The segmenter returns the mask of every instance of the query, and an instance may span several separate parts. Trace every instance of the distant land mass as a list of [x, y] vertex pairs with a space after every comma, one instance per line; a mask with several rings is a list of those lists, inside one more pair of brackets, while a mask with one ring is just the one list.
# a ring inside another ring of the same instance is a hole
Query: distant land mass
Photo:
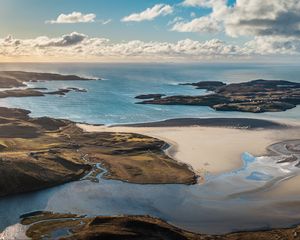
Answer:
[[208, 106], [218, 111], [234, 111], [258, 113], [267, 112], [278, 112], [287, 110], [295, 107], [300, 104], [300, 83], [281, 80], [267, 80], [259, 79], [253, 81], [231, 84], [227, 84], [217, 81], [204, 81], [196, 83], [191, 83], [179, 84], [182, 85], [191, 85], [197, 87], [197, 89], [204, 89], [214, 92], [209, 94], [200, 96], [186, 96], [182, 95], [174, 96], [169, 96], [163, 97], [158, 94], [140, 95], [135, 98], [140, 99], [148, 99], [137, 103], [139, 104], [149, 104], [172, 105], [183, 105]]
[[9, 88], [26, 86], [25, 82], [49, 81], [65, 81], [72, 80], [70, 81], [77, 80], [91, 80], [93, 79], [89, 78], [80, 77], [76, 75], [64, 75], [52, 73], [41, 73], [35, 72], [13, 71], [0, 71], [0, 88]]
[[[81, 81], [102, 80], [100, 79], [95, 79], [80, 77], [76, 75], [65, 75], [50, 73], [25, 72], [23, 71], [0, 71], [0, 88], [9, 88], [8, 90], [4, 90], [0, 92], [0, 98], [15, 97], [35, 97], [44, 96], [48, 94], [55, 95], [64, 95], [71, 91], [82, 92], [86, 92], [86, 90], [72, 87], [68, 88], [60, 89], [53, 91], [47, 92], [47, 88], [20, 88], [25, 87], [27, 82], [47, 81]], [[9, 89], [13, 87], [15, 89]]]

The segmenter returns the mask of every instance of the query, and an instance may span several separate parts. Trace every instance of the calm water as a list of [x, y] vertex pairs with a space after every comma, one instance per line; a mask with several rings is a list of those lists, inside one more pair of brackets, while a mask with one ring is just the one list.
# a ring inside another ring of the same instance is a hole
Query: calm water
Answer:
[[[300, 211], [292, 203], [298, 201], [300, 196], [288, 196], [284, 199], [270, 199], [260, 198], [259, 193], [283, 179], [299, 173], [299, 169], [289, 164], [275, 164], [278, 158], [263, 157], [255, 158], [245, 152], [243, 156], [244, 166], [240, 169], [217, 176], [210, 176], [206, 184], [189, 186], [183, 185], [140, 185], [100, 179], [100, 183], [85, 181], [74, 182], [42, 191], [0, 199], [0, 231], [18, 222], [20, 215], [29, 212], [37, 210], [50, 210], [60, 212], [69, 212], [92, 215], [139, 214], [147, 214], [161, 218], [180, 227], [197, 232], [210, 233], [222, 233], [237, 230], [257, 229], [271, 227], [287, 226], [298, 222], [300, 218]], [[150, 93], [163, 93], [168, 95], [179, 94], [205, 94], [205, 92], [188, 86], [178, 86], [177, 83], [192, 82], [204, 80], [220, 80], [228, 83], [246, 81], [260, 78], [269, 79], [282, 79], [300, 82], [300, 66], [240, 64], [242, 65], [216, 65], [204, 64], [200, 65], [150, 64], [23, 64], [0, 64], [0, 70], [19, 70], [61, 73], [103, 78], [103, 81], [45, 82], [32, 84], [31, 86], [47, 87], [51, 90], [64, 87], [76, 87], [88, 89], [87, 93], [70, 93], [63, 97], [56, 96], [1, 99], [0, 104], [12, 107], [19, 107], [31, 110], [33, 116], [46, 116], [65, 118], [81, 122], [113, 124], [120, 123], [146, 122], [181, 117], [238, 117], [283, 118], [296, 121], [300, 119], [300, 107], [282, 113], [253, 114], [230, 112], [218, 112], [206, 107], [168, 106], [135, 105], [135, 95]]]
[[193, 82], [204, 80], [219, 80], [229, 83], [247, 81], [260, 78], [267, 79], [282, 79], [300, 82], [300, 66], [260, 65], [249, 64], [235, 65], [216, 65], [209, 64], [203, 65], [147, 64], [73, 64], [37, 64], [8, 65], [0, 64], [0, 69], [7, 70], [18, 70], [67, 73], [102, 78], [106, 80], [98, 81], [50, 82], [31, 84], [32, 87], [46, 87], [50, 89], [69, 87], [76, 87], [88, 89], [88, 93], [70, 93], [63, 97], [57, 96], [0, 99], [0, 104], [12, 107], [19, 107], [28, 109], [32, 111], [32, 116], [48, 116], [60, 118], [67, 118], [75, 121], [93, 123], [114, 124], [123, 123], [147, 122], [173, 118], [186, 117], [230, 117], [277, 118], [300, 119], [300, 107], [281, 113], [271, 113], [257, 114], [230, 112], [216, 112], [208, 107], [180, 106], [137, 105], [134, 97], [139, 94], [156, 93], [163, 93], [167, 95], [179, 94], [184, 95], [195, 95], [204, 94], [204, 90], [197, 90], [190, 86], [178, 86], [178, 83]]
[[300, 210], [288, 204], [299, 200], [299, 196], [289, 196], [285, 199], [263, 199], [259, 197], [258, 193], [287, 177], [293, 174], [298, 175], [300, 170], [291, 164], [275, 164], [280, 158], [261, 157], [255, 158], [246, 152], [243, 157], [244, 166], [240, 169], [208, 179], [207, 183], [203, 185], [150, 185], [130, 184], [119, 181], [100, 179], [99, 183], [87, 181], [74, 182], [38, 192], [0, 199], [0, 230], [17, 223], [21, 214], [37, 210], [48, 210], [56, 212], [69, 212], [90, 215], [147, 214], [161, 218], [175, 225], [188, 230], [205, 233], [222, 233], [240, 230], [260, 229], [270, 227], [279, 227], [288, 226], [298, 222], [300, 217]]

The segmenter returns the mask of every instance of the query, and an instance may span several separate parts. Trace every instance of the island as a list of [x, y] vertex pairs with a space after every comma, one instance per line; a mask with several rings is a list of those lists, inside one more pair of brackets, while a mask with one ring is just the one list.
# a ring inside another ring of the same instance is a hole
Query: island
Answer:
[[[247, 82], [228, 84], [216, 81], [209, 81], [194, 83], [180, 84], [183, 85], [190, 85], [194, 86], [198, 89], [205, 89], [209, 91], [213, 91], [213, 93], [197, 96], [184, 96], [180, 95], [176, 96], [168, 96], [164, 97], [157, 94], [156, 93], [154, 98], [137, 103], [140, 104], [149, 104], [172, 105], [183, 105], [206, 106], [210, 107], [218, 111], [234, 111], [258, 113], [267, 112], [276, 112], [283, 111], [294, 108], [300, 104], [300, 83], [281, 80], [267, 80], [260, 79]], [[142, 95], [135, 97], [140, 99]]]

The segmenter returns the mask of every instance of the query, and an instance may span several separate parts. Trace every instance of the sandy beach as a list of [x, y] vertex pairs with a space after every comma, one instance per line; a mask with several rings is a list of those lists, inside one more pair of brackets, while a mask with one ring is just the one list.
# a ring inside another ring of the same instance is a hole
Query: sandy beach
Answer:
[[242, 165], [241, 157], [244, 152], [248, 152], [255, 156], [260, 156], [268, 153], [266, 147], [273, 143], [289, 139], [294, 139], [299, 138], [300, 133], [294, 129], [287, 128], [283, 129], [250, 129], [252, 130], [224, 127], [191, 126], [173, 127], [164, 126], [162, 127], [137, 127], [117, 126], [113, 127], [78, 124], [78, 126], [86, 131], [95, 132], [124, 132], [137, 133], [161, 139], [169, 143], [172, 146], [168, 149], [168, 153], [172, 158], [190, 165], [196, 173], [202, 176], [207, 173], [214, 174], [218, 174], [238, 168]]

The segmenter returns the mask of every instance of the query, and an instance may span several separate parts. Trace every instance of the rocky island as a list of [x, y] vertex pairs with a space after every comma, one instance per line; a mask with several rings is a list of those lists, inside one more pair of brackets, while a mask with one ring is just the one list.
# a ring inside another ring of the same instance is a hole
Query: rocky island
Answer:
[[[295, 107], [300, 104], [300, 84], [293, 82], [281, 80], [264, 80], [261, 79], [248, 82], [229, 84], [227, 85], [224, 83], [216, 81], [209, 81], [194, 83], [182, 84], [185, 85], [191, 85], [196, 87], [199, 89], [205, 89], [214, 92], [210, 94], [199, 96], [183, 96], [181, 95], [177, 96], [157, 97], [159, 94], [155, 94], [156, 97], [152, 99], [139, 102], [137, 103], [142, 104], [178, 105], [208, 106], [218, 111], [230, 111], [251, 112], [255, 113], [284, 111]], [[140, 99], [140, 96], [135, 97]]]

